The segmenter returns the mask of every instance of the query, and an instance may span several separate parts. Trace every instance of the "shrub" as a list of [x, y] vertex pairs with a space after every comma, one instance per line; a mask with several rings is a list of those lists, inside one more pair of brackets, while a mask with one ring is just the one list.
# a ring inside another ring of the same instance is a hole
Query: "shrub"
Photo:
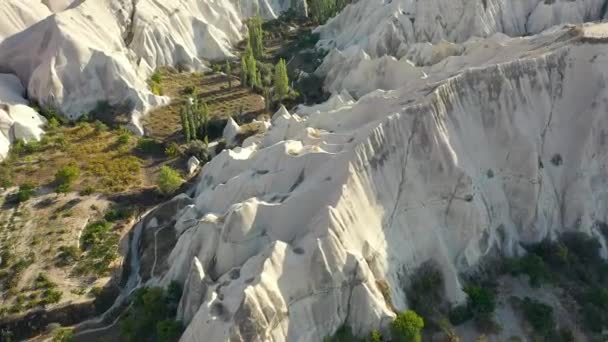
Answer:
[[104, 215], [104, 220], [108, 221], [109, 222], [113, 222], [127, 219], [132, 215], [133, 215], [134, 210], [130, 207], [120, 207], [114, 206], [110, 208], [109, 208]]
[[59, 291], [51, 288], [47, 288], [47, 289], [43, 291], [42, 295], [43, 297], [40, 304], [45, 305], [58, 303], [61, 300], [62, 296], [62, 292]]
[[473, 318], [473, 315], [471, 311], [468, 306], [469, 305], [458, 305], [451, 309], [449, 315], [449, 319], [452, 324], [456, 325], [460, 325]]
[[66, 266], [71, 265], [79, 259], [80, 253], [79, 249], [75, 246], [62, 246], [58, 247], [59, 253], [57, 256], [57, 266]]
[[87, 186], [82, 190], [80, 191], [80, 195], [83, 196], [87, 196], [92, 194], [96, 191], [95, 190], [92, 186]]
[[154, 340], [171, 342], [178, 340], [183, 329], [181, 323], [174, 320], [178, 303], [174, 297], [169, 297], [162, 288], [155, 287], [151, 288], [141, 288], [136, 290], [132, 297], [132, 304], [126, 316], [121, 323], [121, 332], [127, 341], [139, 341]]
[[80, 170], [78, 166], [74, 164], [69, 164], [62, 167], [56, 172], [55, 177], [55, 181], [57, 184], [57, 188], [58, 192], [67, 192], [73, 182], [77, 180], [80, 176]]
[[424, 322], [422, 317], [420, 317], [416, 312], [409, 310], [398, 314], [395, 320], [391, 324], [391, 329], [393, 334], [393, 338], [395, 341], [406, 342], [421, 342], [421, 331], [424, 326]]
[[186, 86], [184, 89], [184, 94], [189, 95], [193, 95], [195, 94], [197, 89], [196, 86]]
[[60, 124], [59, 120], [55, 117], [50, 117], [52, 118], [49, 118], [46, 125], [48, 130], [52, 130], [57, 128], [61, 125]]
[[53, 331], [53, 333], [52, 342], [70, 342], [72, 341], [74, 336], [72, 328], [58, 328]]
[[108, 126], [102, 122], [98, 120], [97, 119], [94, 123], [95, 131], [99, 133], [100, 132], [104, 132], [108, 130]]
[[209, 154], [207, 145], [203, 142], [199, 140], [194, 140], [189, 143], [186, 151], [187, 155], [189, 155], [197, 157], [201, 162], [206, 162], [209, 158]]
[[144, 153], [155, 154], [162, 152], [162, 144], [153, 139], [149, 138], [140, 138], [136, 147]]
[[347, 325], [344, 325], [339, 328], [338, 329], [333, 336], [327, 337], [324, 338], [323, 342], [360, 342], [365, 340], [360, 339], [353, 335], [351, 327]]
[[507, 261], [510, 272], [515, 275], [523, 273], [529, 276], [529, 282], [532, 287], [539, 287], [544, 282], [551, 280], [551, 274], [549, 268], [541, 257], [533, 253], [529, 253], [523, 257]]
[[56, 284], [51, 281], [44, 273], [39, 273], [35, 280], [34, 281], [34, 288], [37, 289], [48, 289], [56, 287]]
[[170, 167], [165, 165], [166, 166], [162, 166], [159, 174], [157, 184], [159, 189], [162, 194], [168, 195], [176, 191], [181, 185], [185, 181], [181, 177], [178, 171]]
[[475, 285], [470, 285], [465, 287], [464, 291], [468, 296], [468, 306], [474, 317], [484, 316], [488, 316], [492, 315], [494, 311], [496, 306], [495, 299], [495, 294], [492, 290], [488, 288]]
[[372, 330], [370, 334], [370, 342], [381, 342], [382, 340], [382, 334], [377, 330]]
[[81, 246], [83, 250], [88, 249], [94, 245], [101, 242], [111, 227], [110, 223], [104, 220], [103, 220], [92, 223], [85, 227], [81, 237]]
[[181, 155], [181, 151], [179, 145], [175, 142], [170, 142], [165, 149], [165, 155], [170, 158], [176, 158], [180, 156]]
[[21, 185], [20, 185], [20, 186], [16, 196], [18, 202], [24, 202], [30, 199], [35, 193], [35, 189], [34, 185], [28, 182], [27, 182]]
[[425, 262], [412, 275], [410, 285], [406, 292], [411, 309], [420, 314], [427, 321], [438, 311], [443, 301], [444, 283], [442, 273], [434, 262]]
[[156, 324], [156, 331], [158, 338], [159, 342], [177, 342], [179, 339], [183, 331], [183, 326], [181, 322], [169, 319], [166, 319], [161, 321]]
[[150, 85], [152, 93], [156, 95], [163, 95], [164, 91], [163, 92], [162, 81], [162, 77], [161, 73], [157, 69], [151, 76], [150, 81]]
[[156, 70], [151, 76], [151, 81], [156, 83], [160, 83], [162, 80], [162, 75], [159, 70]]
[[555, 323], [553, 315], [553, 308], [541, 302], [525, 297], [522, 306], [523, 311], [526, 318], [533, 328], [535, 332], [543, 336], [546, 336], [553, 331], [555, 327]]
[[130, 142], [132, 136], [131, 134], [128, 130], [124, 129], [122, 129], [120, 134], [117, 140], [117, 143], [120, 145], [124, 145]]

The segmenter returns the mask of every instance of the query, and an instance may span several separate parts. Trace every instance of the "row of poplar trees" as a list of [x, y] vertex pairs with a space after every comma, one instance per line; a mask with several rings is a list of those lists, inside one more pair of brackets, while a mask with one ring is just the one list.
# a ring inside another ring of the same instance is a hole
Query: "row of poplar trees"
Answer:
[[[263, 37], [262, 20], [258, 15], [252, 18], [248, 24], [249, 35], [245, 52], [241, 58], [241, 84], [246, 85], [252, 88], [263, 88], [261, 71], [257, 69], [257, 60], [264, 58], [263, 51]], [[289, 93], [289, 83], [285, 59], [280, 59], [274, 69], [273, 86], [274, 98], [278, 101], [282, 101]], [[268, 103], [271, 97], [267, 88], [263, 90]]]
[[180, 115], [181, 115], [181, 122], [185, 137], [186, 137], [186, 141], [196, 140], [200, 137], [207, 143], [208, 136], [207, 138], [209, 119], [209, 110], [206, 103], [200, 103], [197, 98], [192, 100], [182, 107]]
[[310, 16], [313, 21], [318, 24], [323, 24], [329, 19], [333, 17], [339, 13], [343, 8], [351, 2], [351, 0], [309, 0], [309, 10]]

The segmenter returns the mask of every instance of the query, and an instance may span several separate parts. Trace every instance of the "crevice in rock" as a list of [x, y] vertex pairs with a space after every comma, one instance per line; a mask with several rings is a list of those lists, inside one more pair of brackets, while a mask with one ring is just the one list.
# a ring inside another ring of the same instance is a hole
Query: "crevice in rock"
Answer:
[[396, 199], [390, 214], [388, 223], [385, 228], [392, 227], [392, 226], [397, 209], [399, 205], [406, 181], [406, 174], [408, 161], [413, 138], [416, 132], [418, 124], [418, 117], [415, 117], [412, 126], [407, 142], [402, 170], [400, 177], [399, 186], [398, 185], [397, 195]]
[[124, 43], [128, 49], [133, 41], [135, 33], [134, 31], [135, 27], [135, 19], [137, 7], [137, 2], [138, 4], [139, 0], [131, 0], [132, 6], [128, 26], [125, 31]]

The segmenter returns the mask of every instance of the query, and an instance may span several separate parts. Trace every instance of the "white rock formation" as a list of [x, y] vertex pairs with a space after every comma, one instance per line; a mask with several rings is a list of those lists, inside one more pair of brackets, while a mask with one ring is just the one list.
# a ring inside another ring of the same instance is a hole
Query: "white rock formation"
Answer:
[[43, 132], [43, 127], [47, 120], [41, 116], [27, 105], [27, 100], [23, 97], [25, 92], [19, 80], [14, 75], [6, 74], [0, 74], [0, 160], [6, 157], [11, 143], [19, 139], [26, 141], [39, 140]]
[[378, 281], [388, 282], [394, 307], [401, 310], [407, 307], [403, 288], [409, 273], [424, 261], [434, 260], [443, 271], [448, 299], [456, 302], [464, 299], [458, 274], [473, 269], [484, 256], [501, 251], [508, 254], [521, 253], [520, 241], [530, 242], [574, 228], [597, 235], [596, 222], [608, 220], [607, 134], [608, 87], [608, 23], [579, 27], [568, 26], [528, 38], [508, 38], [501, 35], [471, 42], [461, 56], [448, 58], [424, 70], [429, 76], [405, 78], [395, 91], [372, 91], [354, 102], [347, 94], [336, 95], [324, 105], [299, 109], [300, 116], [282, 108], [273, 116], [271, 129], [263, 136], [252, 138], [247, 147], [226, 150], [204, 166], [195, 195], [195, 203], [175, 230], [180, 237], [167, 262], [171, 267], [159, 282], [168, 283], [173, 278], [186, 283], [186, 291], [178, 314], [188, 325], [181, 341], [320, 341], [346, 323], [358, 334], [366, 334], [373, 328], [385, 326], [394, 315], [377, 286]]
[[200, 165], [200, 161], [195, 156], [191, 156], [188, 160], [187, 162], [187, 166], [188, 174], [191, 175], [195, 173], [198, 169]]
[[550, 1], [540, 0], [433, 0], [423, 1], [401, 0], [386, 1], [380, 0], [356, 1], [344, 9], [340, 14], [318, 30], [325, 44], [342, 50], [350, 46], [358, 45], [373, 57], [385, 55], [395, 55], [400, 48], [419, 42], [439, 43], [442, 39], [452, 42], [463, 42], [472, 37], [485, 37], [501, 32], [511, 36], [520, 36], [538, 33], [554, 25], [565, 23], [579, 23], [601, 19], [605, 16], [604, 0], [554, 0]]

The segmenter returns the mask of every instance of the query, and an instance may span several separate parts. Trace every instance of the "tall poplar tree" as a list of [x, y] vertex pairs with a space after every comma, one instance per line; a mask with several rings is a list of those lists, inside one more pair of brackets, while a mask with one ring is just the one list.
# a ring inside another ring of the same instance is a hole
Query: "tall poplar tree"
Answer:
[[253, 54], [256, 59], [261, 59], [263, 56], [263, 36], [262, 21], [258, 14], [250, 19], [248, 24], [249, 36], [249, 41]]
[[180, 113], [182, 129], [185, 136], [186, 141], [189, 142], [191, 139], [190, 131], [189, 122], [187, 115], [187, 110], [185, 105], [181, 109]]
[[281, 58], [275, 67], [274, 80], [274, 89], [275, 95], [278, 101], [282, 101], [289, 93], [289, 82], [288, 78], [286, 65], [285, 60]]
[[225, 66], [225, 72], [227, 76], [228, 80], [228, 86], [230, 90], [232, 87], [232, 75], [231, 65], [229, 61], [227, 59]]

